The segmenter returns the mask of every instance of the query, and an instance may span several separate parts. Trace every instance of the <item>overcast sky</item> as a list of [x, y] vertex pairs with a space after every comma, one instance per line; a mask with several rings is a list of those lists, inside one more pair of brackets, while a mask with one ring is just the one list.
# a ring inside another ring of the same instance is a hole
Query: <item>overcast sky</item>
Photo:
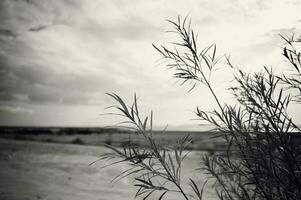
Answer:
[[[48, 1], [44, 0], [0, 0], [0, 125], [68, 126], [98, 126], [109, 125], [120, 120], [109, 116], [100, 116], [106, 112], [104, 108], [115, 103], [104, 93], [113, 92], [122, 95], [129, 103], [136, 91], [139, 98], [141, 108], [147, 115], [150, 110], [154, 110], [155, 122], [159, 127], [168, 124], [172, 127], [179, 127], [197, 123], [193, 112], [197, 106], [206, 110], [212, 110], [216, 105], [206, 89], [200, 87], [188, 93], [189, 87], [181, 86], [172, 78], [172, 74], [160, 61], [160, 55], [153, 49], [152, 44], [167, 44], [175, 39], [170, 33], [166, 33], [170, 26], [165, 19], [176, 19], [177, 15], [190, 16], [195, 29], [199, 34], [199, 43], [200, 49], [216, 42], [219, 55], [230, 54], [235, 65], [246, 70], [255, 71], [262, 69], [263, 65], [272, 66], [282, 70], [283, 58], [279, 57], [282, 43], [279, 34], [289, 35], [293, 33], [301, 33], [301, 4], [299, 0], [193, 0], [178, 1], [174, 0], [154, 0], [150, 1], [132, 0], [91, 0], [87, 1], [69, 0]], [[232, 101], [225, 89], [229, 86], [230, 71], [221, 69], [213, 75], [214, 86], [220, 97], [226, 101]], [[293, 104], [292, 115], [300, 124], [298, 114], [301, 110]]]

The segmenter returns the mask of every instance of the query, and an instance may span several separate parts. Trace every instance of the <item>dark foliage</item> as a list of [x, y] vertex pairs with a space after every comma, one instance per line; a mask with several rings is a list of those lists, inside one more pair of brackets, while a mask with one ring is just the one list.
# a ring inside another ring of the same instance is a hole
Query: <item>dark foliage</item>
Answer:
[[73, 139], [71, 143], [74, 144], [82, 144], [80, 145], [84, 144], [84, 141], [81, 139], [77, 137], [78, 138]]

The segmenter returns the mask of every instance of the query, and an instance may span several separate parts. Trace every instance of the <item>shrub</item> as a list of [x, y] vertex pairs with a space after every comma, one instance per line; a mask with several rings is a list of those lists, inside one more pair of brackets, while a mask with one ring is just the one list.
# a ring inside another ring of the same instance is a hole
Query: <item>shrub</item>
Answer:
[[73, 144], [81, 144], [79, 145], [85, 144], [83, 140], [80, 138], [77, 137], [70, 142]]
[[48, 138], [43, 141], [45, 142], [50, 142], [48, 143], [53, 142], [55, 141], [51, 138]]
[[[210, 91], [217, 105], [217, 109], [209, 112], [197, 108], [195, 112], [199, 119], [215, 126], [219, 132], [219, 136], [225, 140], [228, 149], [222, 154], [207, 154], [203, 156], [200, 168], [206, 172], [216, 181], [214, 185], [219, 199], [235, 200], [240, 199], [301, 199], [301, 155], [300, 130], [290, 117], [288, 113], [288, 106], [292, 103], [301, 103], [301, 53], [297, 46], [301, 44], [301, 39], [294, 37], [287, 37], [281, 36], [285, 42], [283, 49], [283, 56], [288, 61], [288, 65], [294, 69], [294, 73], [276, 75], [273, 70], [265, 67], [261, 72], [250, 74], [236, 68], [232, 64], [229, 57], [217, 57], [215, 44], [201, 50], [197, 47], [197, 37], [186, 17], [183, 21], [179, 16], [178, 21], [169, 21], [173, 27], [173, 31], [180, 36], [180, 42], [175, 44], [175, 48], [170, 48], [163, 46], [153, 46], [167, 62], [167, 66], [175, 71], [174, 77], [181, 80], [183, 84], [190, 84], [192, 89], [198, 85], [202, 85]], [[190, 178], [188, 183], [183, 183], [181, 175], [181, 165], [187, 154], [185, 150], [191, 141], [189, 134], [179, 139], [176, 144], [169, 146], [159, 146], [152, 137], [153, 113], [143, 119], [140, 115], [135, 94], [133, 104], [129, 106], [116, 94], [107, 94], [119, 103], [115, 107], [127, 120], [130, 129], [135, 129], [137, 133], [143, 136], [147, 144], [144, 148], [133, 145], [126, 145], [121, 149], [107, 145], [112, 151], [101, 156], [99, 160], [111, 161], [118, 158], [106, 166], [124, 162], [129, 163], [129, 168], [113, 179], [117, 180], [129, 176], [133, 176], [135, 180], [134, 184], [138, 189], [136, 196], [142, 196], [145, 200], [154, 192], [160, 192], [159, 199], [163, 199], [167, 192], [177, 192], [185, 199], [197, 199], [201, 200], [205, 183], [201, 186], [197, 185], [194, 179]], [[235, 105], [230, 105], [221, 101], [215, 92], [210, 81], [210, 76], [213, 72], [220, 59], [224, 59], [233, 71], [235, 83], [230, 89], [237, 101]], [[189, 185], [190, 191], [185, 185]]]

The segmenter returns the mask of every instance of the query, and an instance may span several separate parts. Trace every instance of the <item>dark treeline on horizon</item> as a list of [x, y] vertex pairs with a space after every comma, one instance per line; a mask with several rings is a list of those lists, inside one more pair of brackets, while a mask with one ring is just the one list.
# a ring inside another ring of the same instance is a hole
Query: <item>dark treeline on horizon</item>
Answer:
[[[134, 133], [135, 131], [127, 129], [111, 127], [59, 127], [61, 126], [53, 127], [46, 127], [40, 126], [42, 127], [32, 126], [0, 126], [0, 134], [8, 134], [12, 133], [17, 134], [47, 134], [62, 135], [67, 134], [65, 135], [82, 134], [99, 134], [118, 133]], [[181, 130], [153, 130], [153, 133], [163, 133], [161, 132], [170, 133], [181, 133], [185, 134], [194, 133], [206, 133], [210, 132], [214, 133], [214, 131], [193, 131], [189, 130], [185, 131]]]

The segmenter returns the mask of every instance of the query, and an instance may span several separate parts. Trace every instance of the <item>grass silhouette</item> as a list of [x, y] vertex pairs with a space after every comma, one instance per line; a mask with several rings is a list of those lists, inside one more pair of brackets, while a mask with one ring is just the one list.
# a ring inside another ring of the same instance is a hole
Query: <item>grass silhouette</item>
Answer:
[[[182, 80], [181, 84], [190, 84], [191, 90], [200, 85], [208, 89], [214, 98], [218, 109], [208, 112], [197, 108], [195, 112], [199, 119], [215, 126], [219, 133], [217, 137], [223, 138], [227, 145], [227, 149], [222, 154], [206, 154], [202, 157], [199, 169], [205, 171], [209, 178], [216, 180], [214, 185], [219, 200], [248, 200], [267, 199], [274, 200], [278, 199], [293, 200], [301, 199], [301, 143], [300, 130], [289, 115], [288, 108], [292, 102], [301, 103], [301, 54], [298, 46], [301, 42], [301, 38], [280, 36], [284, 39], [283, 56], [287, 61], [287, 66], [295, 71], [290, 74], [275, 74], [273, 70], [264, 67], [262, 71], [251, 74], [245, 72], [234, 67], [229, 57], [217, 57], [217, 45], [213, 44], [200, 50], [197, 44], [197, 37], [187, 17], [183, 19], [179, 17], [176, 21], [168, 20], [173, 28], [171, 32], [177, 34], [181, 41], [173, 43], [174, 47], [170, 48], [163, 46], [153, 45], [167, 63], [167, 67], [174, 71], [174, 78]], [[152, 136], [153, 122], [153, 113], [142, 119], [135, 94], [133, 103], [129, 107], [119, 95], [109, 94], [118, 104], [111, 107], [117, 110], [116, 115], [121, 115], [127, 118], [124, 123], [143, 137], [148, 145], [142, 147], [127, 143], [121, 149], [107, 144], [112, 151], [101, 156], [99, 160], [106, 163], [106, 167], [124, 162], [128, 163], [130, 167], [112, 180], [116, 181], [128, 176], [134, 177], [134, 186], [139, 187], [135, 196], [146, 199], [154, 193], [159, 193], [158, 200], [163, 199], [167, 193], [172, 192], [179, 193], [179, 199], [202, 199], [206, 181], [201, 185], [197, 185], [193, 177], [184, 177], [189, 182], [183, 182], [183, 177], [181, 176], [182, 162], [188, 154], [185, 150], [191, 141], [190, 135], [185, 135], [174, 144], [162, 146], [155, 141]], [[211, 75], [221, 59], [225, 61], [232, 69], [235, 82], [234, 86], [229, 88], [236, 100], [236, 105], [230, 105], [223, 102], [215, 92], [210, 80]]]

